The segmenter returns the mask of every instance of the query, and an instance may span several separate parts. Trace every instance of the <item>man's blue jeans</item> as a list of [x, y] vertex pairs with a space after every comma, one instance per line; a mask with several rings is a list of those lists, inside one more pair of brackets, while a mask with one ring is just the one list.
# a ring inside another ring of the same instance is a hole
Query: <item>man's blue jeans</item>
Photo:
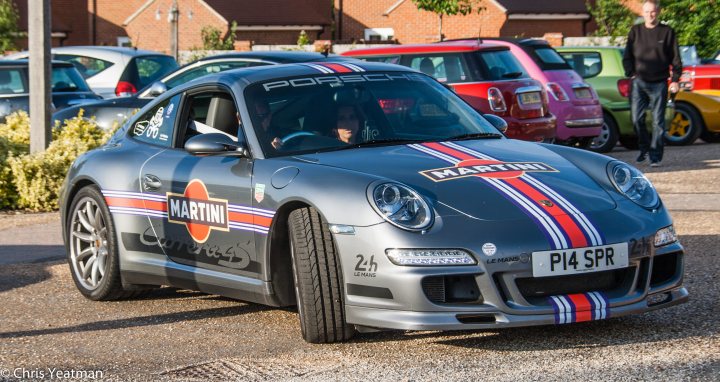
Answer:
[[[665, 127], [665, 112], [668, 93], [668, 86], [667, 82], [646, 82], [636, 77], [632, 82], [631, 103], [631, 109], [633, 125], [638, 138], [638, 143], [641, 153], [649, 153], [650, 160], [653, 162], [658, 162], [662, 160], [664, 143], [663, 138]], [[651, 136], [648, 134], [646, 123], [646, 110], [651, 110], [653, 123]]]

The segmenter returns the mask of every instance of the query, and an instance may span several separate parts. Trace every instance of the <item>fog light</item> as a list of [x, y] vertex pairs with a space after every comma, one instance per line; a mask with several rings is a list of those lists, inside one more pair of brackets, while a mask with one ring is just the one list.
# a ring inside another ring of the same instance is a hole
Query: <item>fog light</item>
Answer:
[[396, 265], [411, 266], [434, 266], [457, 265], [473, 265], [477, 263], [475, 259], [470, 254], [463, 250], [451, 249], [387, 249], [386, 254], [390, 261]]
[[655, 247], [659, 247], [676, 242], [677, 241], [677, 237], [672, 225], [661, 229], [657, 231], [655, 236], [654, 243]]

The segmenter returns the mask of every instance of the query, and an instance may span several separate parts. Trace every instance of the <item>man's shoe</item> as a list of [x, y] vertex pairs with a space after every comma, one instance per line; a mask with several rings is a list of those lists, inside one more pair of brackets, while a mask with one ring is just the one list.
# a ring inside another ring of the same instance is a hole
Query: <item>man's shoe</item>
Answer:
[[648, 153], [646, 152], [640, 152], [640, 153], [636, 160], [637, 163], [642, 163], [646, 161], [648, 157]]
[[650, 165], [652, 167], [661, 167], [661, 162], [659, 161], [652, 161]]

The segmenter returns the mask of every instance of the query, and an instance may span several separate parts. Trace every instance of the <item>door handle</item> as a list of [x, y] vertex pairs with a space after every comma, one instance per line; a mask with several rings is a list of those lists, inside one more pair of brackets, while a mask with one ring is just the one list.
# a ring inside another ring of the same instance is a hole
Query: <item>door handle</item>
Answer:
[[143, 190], [148, 191], [154, 191], [160, 189], [162, 185], [162, 183], [158, 177], [154, 175], [150, 174], [147, 174], [143, 176]]

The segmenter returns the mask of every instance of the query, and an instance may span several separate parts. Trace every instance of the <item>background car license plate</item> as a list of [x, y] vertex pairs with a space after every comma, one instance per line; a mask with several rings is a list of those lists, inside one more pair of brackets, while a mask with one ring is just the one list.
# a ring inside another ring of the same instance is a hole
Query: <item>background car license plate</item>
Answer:
[[589, 88], [576, 88], [578, 89], [574, 89], [574, 93], [577, 99], [585, 99], [592, 98], [592, 94]]
[[628, 266], [628, 243], [615, 244], [591, 247], [545, 251], [533, 252], [532, 255], [533, 277], [542, 277], [594, 272], [623, 268]]
[[525, 105], [530, 104], [534, 104], [541, 103], [541, 98], [540, 93], [536, 92], [531, 92], [527, 93], [520, 93], [519, 95], [519, 99], [520, 103]]

